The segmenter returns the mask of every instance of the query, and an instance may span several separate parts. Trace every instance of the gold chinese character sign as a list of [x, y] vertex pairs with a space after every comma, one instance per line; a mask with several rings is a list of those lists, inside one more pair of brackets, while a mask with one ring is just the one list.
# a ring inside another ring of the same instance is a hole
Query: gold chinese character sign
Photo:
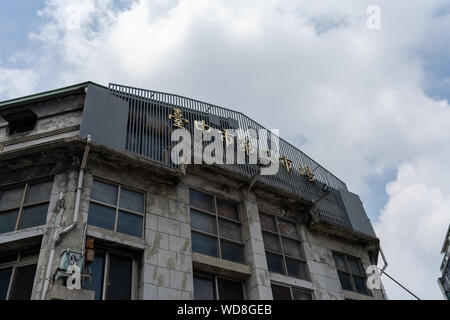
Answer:
[[299, 166], [299, 170], [302, 176], [304, 176], [309, 180], [307, 181], [311, 182], [315, 180], [315, 176], [313, 172], [312, 173], [309, 167], [310, 166], [303, 166], [301, 163]]
[[286, 155], [281, 155], [283, 156], [279, 158], [282, 165], [283, 166], [286, 168], [287, 172], [290, 172], [292, 168], [293, 162], [292, 164], [292, 160], [288, 159]]
[[189, 123], [189, 121], [188, 120], [183, 118], [182, 112], [180, 109], [176, 108], [174, 109], [173, 110], [173, 114], [171, 114], [169, 115], [169, 119], [173, 119], [173, 126], [179, 128], [184, 128], [183, 125], [185, 123]]

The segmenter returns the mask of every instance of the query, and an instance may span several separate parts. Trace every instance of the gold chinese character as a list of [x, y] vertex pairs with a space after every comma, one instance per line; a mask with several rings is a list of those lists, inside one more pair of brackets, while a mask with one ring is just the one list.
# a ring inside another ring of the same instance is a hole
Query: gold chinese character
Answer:
[[307, 181], [311, 182], [315, 180], [315, 174], [310, 170], [309, 166], [304, 166], [301, 164], [300, 163], [299, 168], [300, 172], [302, 176], [304, 176], [309, 180]]
[[199, 121], [197, 120], [194, 121], [195, 127], [196, 129], [202, 131], [204, 133], [209, 133], [211, 131], [211, 127], [209, 125], [205, 124], [204, 120]]
[[254, 153], [255, 151], [255, 150], [251, 144], [250, 145], [250, 141], [247, 137], [246, 139], [240, 140], [242, 141], [240, 145], [241, 149], [241, 151], [245, 151], [246, 155], [249, 156], [249, 155]]
[[169, 119], [172, 119], [173, 117], [173, 126], [179, 128], [183, 128], [183, 123], [189, 123], [189, 121], [188, 120], [183, 118], [182, 116], [182, 112], [180, 109], [176, 108], [174, 109], [173, 110], [173, 114], [171, 114], [169, 115]]
[[226, 146], [233, 144], [234, 140], [234, 134], [229, 133], [228, 130], [222, 130], [224, 131], [217, 130], [218, 133], [222, 135], [221, 136], [222, 141], [225, 141]]
[[283, 156], [279, 158], [281, 162], [281, 163], [289, 173], [292, 168], [292, 160], [288, 159], [286, 155], [281, 155]]

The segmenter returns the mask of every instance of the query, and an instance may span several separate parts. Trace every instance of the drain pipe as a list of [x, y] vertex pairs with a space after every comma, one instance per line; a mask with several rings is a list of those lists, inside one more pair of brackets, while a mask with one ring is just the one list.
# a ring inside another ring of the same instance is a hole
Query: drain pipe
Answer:
[[[48, 263], [47, 268], [44, 285], [41, 297], [41, 300], [45, 300], [46, 294], [49, 287], [52, 274], [53, 263], [54, 263], [55, 248], [61, 239], [63, 235], [67, 233], [77, 226], [78, 222], [81, 197], [83, 181], [84, 177], [84, 173], [91, 144], [91, 137], [92, 136], [88, 135], [86, 141], [86, 145], [79, 173], [77, 189], [75, 206], [74, 211], [74, 215], [72, 224], [60, 231], [59, 230], [61, 226], [61, 216], [65, 206], [61, 205], [55, 223], [55, 230], [51, 245], [51, 250]], [[62, 200], [62, 191], [60, 194], [60, 203]]]
[[91, 142], [91, 136], [89, 135], [88, 134], [85, 150], [82, 161], [79, 174], [77, 189], [75, 206], [74, 211], [73, 223], [61, 231], [61, 233], [60, 233], [57, 241], [59, 241], [63, 235], [70, 231], [77, 226], [78, 222], [79, 213], [79, 209], [80, 205], [82, 189], [84, 174], [84, 170], [86, 166], [88, 155], [90, 150]]
[[387, 259], [386, 258], [381, 248], [381, 245], [379, 249], [380, 251], [380, 253], [382, 257], [384, 264], [385, 265], [381, 268], [380, 277], [383, 274], [388, 265]]

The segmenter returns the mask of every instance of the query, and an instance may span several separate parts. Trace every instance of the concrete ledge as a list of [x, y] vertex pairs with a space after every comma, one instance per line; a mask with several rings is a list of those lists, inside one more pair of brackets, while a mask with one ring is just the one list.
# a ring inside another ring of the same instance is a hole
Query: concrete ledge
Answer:
[[6, 233], [0, 235], [0, 252], [2, 251], [2, 247], [7, 247], [8, 250], [13, 250], [21, 248], [28, 245], [38, 245], [40, 246], [44, 232], [45, 226], [37, 226], [39, 227], [34, 227]]
[[354, 230], [352, 230], [331, 224], [327, 222], [321, 221], [320, 223], [309, 226], [309, 229], [312, 231], [319, 232], [330, 235], [339, 237], [339, 238], [358, 243], [366, 247], [369, 252], [379, 252], [380, 239], [362, 233]]
[[87, 235], [94, 237], [94, 238], [106, 241], [121, 247], [126, 247], [139, 250], [144, 250], [145, 246], [145, 240], [125, 234], [117, 232], [90, 225], [88, 225], [87, 231]]
[[50, 300], [94, 300], [95, 296], [95, 291], [87, 290], [83, 289], [79, 290], [75, 289], [69, 289], [65, 286], [59, 285], [54, 285], [50, 290], [47, 297]]
[[344, 290], [342, 290], [342, 293], [345, 299], [358, 300], [373, 300], [375, 299], [371, 296], [366, 295], [350, 291]]
[[269, 273], [271, 282], [277, 282], [281, 284], [285, 284], [290, 285], [297, 287], [314, 290], [313, 286], [311, 282], [295, 278], [289, 277], [284, 275], [271, 272]]
[[218, 275], [238, 278], [245, 279], [251, 277], [251, 270], [250, 266], [216, 258], [209, 256], [193, 252], [192, 257], [194, 272], [203, 272]]

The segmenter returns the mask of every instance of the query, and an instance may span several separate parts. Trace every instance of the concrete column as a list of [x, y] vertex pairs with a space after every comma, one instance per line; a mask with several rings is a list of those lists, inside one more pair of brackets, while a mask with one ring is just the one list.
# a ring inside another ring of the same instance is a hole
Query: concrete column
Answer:
[[141, 273], [138, 298], [147, 300], [176, 299], [193, 299], [193, 278], [189, 204], [189, 189], [180, 183], [172, 189], [162, 188], [159, 194], [148, 194], [146, 212], [146, 224], [145, 235], [146, 245], [141, 265]]
[[269, 300], [273, 299], [271, 290], [269, 274], [265, 254], [264, 246], [261, 229], [257, 204], [255, 195], [252, 192], [243, 197], [241, 208], [242, 216], [242, 225], [248, 263], [251, 267], [251, 277], [246, 282], [247, 295], [248, 299], [261, 300]]
[[[47, 218], [46, 228], [41, 245], [41, 250], [39, 255], [32, 297], [32, 299], [40, 299], [45, 278], [53, 235], [55, 230], [54, 226], [56, 217], [58, 212], [57, 205], [60, 192], [62, 192], [64, 201], [64, 210], [62, 214], [61, 222], [62, 228], [72, 224], [74, 212], [78, 174], [77, 170], [72, 170], [68, 172], [55, 175], [49, 206], [49, 212]], [[82, 196], [80, 204], [80, 212], [78, 226], [62, 237], [61, 241], [55, 249], [55, 256], [53, 264], [53, 274], [59, 265], [60, 260], [59, 256], [62, 249], [70, 249], [74, 251], [81, 252], [82, 247], [84, 226], [87, 220], [88, 204], [88, 195], [92, 180], [92, 176], [86, 173], [84, 177]], [[53, 286], [51, 284], [48, 293], [49, 298]]]

